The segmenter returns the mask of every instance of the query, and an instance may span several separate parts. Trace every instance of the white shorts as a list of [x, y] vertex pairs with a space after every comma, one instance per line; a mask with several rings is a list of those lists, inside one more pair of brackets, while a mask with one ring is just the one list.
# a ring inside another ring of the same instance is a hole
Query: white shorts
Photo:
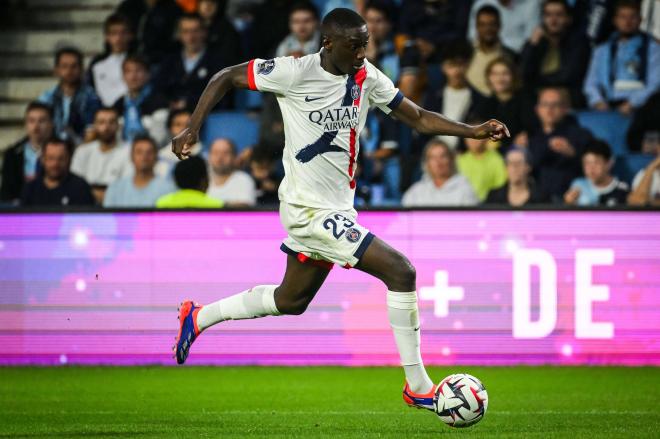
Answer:
[[356, 222], [357, 213], [353, 208], [347, 211], [306, 207], [280, 202], [280, 219], [288, 235], [281, 246], [281, 250], [296, 257], [302, 262], [311, 262], [331, 269], [332, 263], [336, 263], [345, 268], [350, 268], [356, 265], [375, 236]]

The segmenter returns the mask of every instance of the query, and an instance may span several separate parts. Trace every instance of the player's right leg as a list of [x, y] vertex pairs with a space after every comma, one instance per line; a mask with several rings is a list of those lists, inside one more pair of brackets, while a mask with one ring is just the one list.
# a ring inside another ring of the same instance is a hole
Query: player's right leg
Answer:
[[281, 314], [298, 315], [303, 313], [327, 277], [329, 270], [328, 266], [317, 265], [312, 261], [305, 263], [299, 261], [296, 257], [289, 255], [287, 259], [287, 266], [283, 280], [280, 285], [260, 285], [204, 306], [188, 300], [182, 303], [179, 310], [180, 327], [174, 348], [177, 361], [180, 365], [185, 362], [192, 344], [202, 331], [222, 321], [249, 319]]

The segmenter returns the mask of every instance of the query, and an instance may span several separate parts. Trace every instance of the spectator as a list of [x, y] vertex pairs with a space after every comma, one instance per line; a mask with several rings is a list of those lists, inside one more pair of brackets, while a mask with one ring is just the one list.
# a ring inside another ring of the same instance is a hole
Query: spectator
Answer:
[[587, 144], [591, 139], [591, 133], [580, 126], [575, 118], [569, 114], [570, 102], [567, 91], [559, 88], [547, 88], [540, 91], [536, 109], [536, 113], [540, 121], [541, 128], [538, 132], [531, 134], [528, 141], [535, 177], [541, 191], [546, 194], [554, 201], [558, 201], [566, 191], [573, 180], [581, 175], [581, 166], [580, 159]]
[[236, 147], [230, 139], [217, 139], [211, 144], [209, 152], [209, 162], [211, 173], [211, 180], [207, 195], [220, 200], [229, 206], [254, 206], [256, 203], [256, 190], [255, 183], [249, 174], [235, 168], [234, 164], [236, 160]]
[[378, 68], [396, 84], [399, 79], [399, 57], [395, 49], [392, 32], [392, 9], [385, 0], [372, 0], [366, 4], [365, 17], [370, 37], [366, 51], [366, 56], [368, 60]]
[[139, 53], [143, 55], [153, 64], [159, 63], [166, 54], [173, 50], [175, 46], [173, 36], [177, 21], [183, 12], [173, 0], [124, 0], [118, 7], [116, 12], [128, 18], [131, 24], [133, 34], [137, 37]]
[[50, 139], [43, 147], [41, 158], [43, 172], [35, 179], [25, 185], [22, 192], [21, 201], [21, 206], [75, 206], [94, 205], [95, 201], [89, 185], [85, 180], [69, 171], [73, 146], [69, 140]]
[[167, 109], [168, 105], [167, 99], [160, 93], [154, 90], [149, 83], [150, 76], [147, 62], [145, 58], [138, 55], [133, 55], [126, 58], [123, 63], [123, 76], [128, 88], [127, 93], [115, 101], [113, 107], [122, 118], [122, 139], [129, 142], [137, 135], [147, 132], [160, 143], [164, 142], [166, 137], [165, 123], [168, 113]]
[[[281, 41], [276, 50], [276, 56], [290, 56], [299, 57], [313, 53], [319, 50], [320, 42], [320, 36], [318, 12], [312, 4], [305, 2], [299, 2], [292, 7], [289, 16], [289, 34]], [[281, 112], [275, 95], [270, 93], [263, 96], [262, 111], [260, 117], [260, 134], [259, 139], [260, 143], [276, 148], [281, 148], [284, 143], [284, 127]]]
[[229, 65], [234, 65], [244, 61], [241, 49], [242, 45], [241, 39], [233, 24], [227, 19], [224, 9], [227, 3], [222, 0], [200, 0], [198, 4], [197, 11], [202, 19], [207, 32], [209, 46], [213, 47]]
[[660, 141], [660, 91], [659, 91], [649, 98], [647, 102], [634, 113], [632, 121], [628, 130], [627, 139], [628, 147], [630, 151], [639, 152], [647, 154], [654, 154], [657, 146]]
[[[221, 59], [221, 54], [207, 46], [207, 31], [200, 16], [196, 14], [186, 14], [179, 19], [178, 30], [178, 38], [182, 46], [182, 50], [171, 53], [163, 61], [159, 68], [159, 72], [154, 81], [157, 88], [166, 95], [170, 103], [171, 108], [193, 108], [212, 75], [228, 65], [228, 60]], [[225, 106], [234, 99], [226, 98], [221, 101], [220, 105]]]
[[53, 117], [56, 134], [63, 138], [71, 138], [75, 143], [82, 138], [86, 128], [92, 123], [94, 113], [101, 105], [100, 101], [91, 87], [83, 83], [83, 55], [79, 50], [72, 48], [62, 48], [55, 53], [55, 75], [58, 79], [58, 85], [42, 93], [38, 100], [49, 105], [53, 108]]
[[527, 150], [520, 148], [515, 148], [507, 151], [505, 162], [506, 162], [507, 182], [504, 186], [490, 191], [486, 199], [486, 204], [504, 204], [515, 207], [533, 204], [543, 203], [549, 201], [538, 189], [530, 175], [531, 168]]
[[524, 47], [521, 58], [524, 85], [532, 92], [536, 92], [540, 88], [550, 86], [565, 87], [569, 92], [574, 106], [580, 107], [584, 106], [584, 98], [582, 94], [583, 79], [586, 73], [590, 48], [588, 42], [583, 34], [571, 28], [572, 21], [571, 10], [566, 0], [544, 0], [542, 8], [542, 22], [540, 27], [536, 29]]
[[134, 169], [134, 173], [123, 177], [110, 184], [105, 195], [103, 202], [103, 207], [154, 207], [160, 197], [176, 190], [173, 184], [168, 179], [154, 175], [154, 169], [157, 159], [158, 147], [154, 139], [146, 135], [138, 135], [133, 140], [131, 150], [131, 159]]
[[[156, 175], [163, 176], [168, 176], [174, 167], [180, 161], [172, 151], [171, 142], [159, 149], [158, 156], [158, 161], [155, 168]], [[191, 112], [185, 108], [180, 110], [172, 110], [169, 114], [167, 121], [167, 125], [170, 139], [177, 135], [187, 127], [190, 121], [191, 116]], [[196, 145], [193, 146], [191, 155], [200, 155], [204, 147], [199, 140]]]
[[456, 171], [454, 151], [444, 142], [433, 138], [425, 147], [422, 160], [423, 175], [422, 179], [411, 186], [405, 193], [402, 200], [402, 206], [407, 207], [434, 206], [473, 206], [478, 204], [479, 200], [467, 178]]
[[96, 112], [93, 129], [96, 140], [78, 146], [74, 153], [71, 168], [72, 172], [84, 178], [92, 187], [94, 196], [98, 204], [103, 204], [103, 200], [107, 186], [119, 178], [132, 172], [132, 166], [130, 162], [130, 150], [128, 146], [118, 141], [118, 116], [116, 110], [112, 108], [101, 108]]
[[19, 199], [25, 183], [34, 179], [38, 173], [39, 160], [43, 148], [47, 141], [53, 137], [53, 130], [52, 109], [44, 103], [34, 101], [29, 104], [25, 112], [25, 128], [26, 136], [8, 148], [4, 154], [2, 164], [2, 183], [0, 189], [0, 200], [6, 202], [14, 202]]
[[476, 40], [474, 43], [474, 49], [466, 75], [467, 79], [471, 86], [484, 96], [488, 96], [492, 93], [487, 83], [486, 72], [486, 68], [492, 60], [503, 58], [513, 61], [516, 57], [515, 53], [501, 43], [499, 35], [501, 26], [500, 15], [498, 9], [491, 5], [486, 5], [477, 11], [476, 20]]
[[497, 58], [489, 63], [486, 68], [486, 76], [491, 95], [483, 100], [475, 110], [478, 115], [485, 119], [494, 118], [506, 124], [512, 137], [502, 139], [500, 143], [501, 151], [513, 144], [527, 146], [527, 132], [534, 125], [533, 108], [529, 98], [520, 89], [515, 66], [508, 58]]
[[112, 14], [105, 20], [104, 27], [105, 43], [106, 47], [104, 53], [94, 58], [90, 64], [88, 71], [88, 82], [95, 90], [104, 106], [112, 106], [114, 102], [127, 92], [127, 87], [123, 77], [122, 68], [123, 63], [132, 45], [133, 35], [130, 29], [130, 23], [126, 18], [116, 14]]
[[401, 58], [401, 75], [399, 87], [403, 94], [416, 102], [421, 102], [426, 86], [425, 74], [429, 73], [428, 65], [437, 65], [443, 61], [441, 49], [448, 43], [464, 37], [469, 13], [469, 1], [408, 0], [402, 4], [400, 12], [400, 26], [398, 39], [404, 41]]
[[[470, 182], [480, 201], [484, 201], [490, 190], [500, 187], [506, 183], [507, 176], [504, 162], [501, 156], [497, 151], [487, 148], [488, 139], [476, 139], [466, 138], [464, 141], [467, 150], [458, 156], [457, 161], [459, 172], [465, 176]], [[481, 124], [483, 121], [475, 116], [470, 116], [466, 122], [470, 124]]]
[[250, 168], [250, 172], [256, 184], [257, 192], [257, 203], [260, 205], [276, 205], [279, 203], [278, 190], [281, 179], [276, 170], [277, 163], [270, 149], [262, 146], [258, 146], [253, 149], [249, 164]]
[[660, 45], [647, 34], [639, 31], [640, 21], [639, 4], [634, 0], [621, 0], [616, 5], [614, 20], [616, 31], [607, 41], [596, 48], [592, 56], [584, 88], [585, 93], [590, 107], [600, 111], [615, 109], [625, 115], [630, 115], [633, 110], [642, 106], [660, 85]]
[[[429, 110], [438, 112], [453, 120], [464, 121], [467, 115], [472, 113], [481, 104], [483, 97], [473, 88], [469, 84], [466, 77], [466, 71], [473, 51], [468, 42], [460, 41], [447, 46], [443, 56], [442, 69], [446, 83], [427, 97], [424, 107]], [[452, 149], [457, 146], [459, 138], [451, 136], [439, 136]]]
[[612, 151], [608, 144], [600, 140], [593, 139], [587, 146], [582, 157], [582, 164], [585, 177], [578, 178], [573, 181], [570, 188], [564, 196], [565, 203], [569, 205], [588, 206], [612, 206], [625, 204], [629, 190], [628, 185], [609, 174], [614, 163], [612, 159]]
[[504, 45], [518, 53], [520, 52], [525, 42], [532, 34], [539, 22], [540, 14], [540, 1], [536, 0], [476, 0], [472, 5], [470, 12], [468, 34], [470, 40], [475, 41], [477, 32], [476, 29], [476, 17], [477, 13], [484, 5], [491, 5], [497, 9], [500, 15], [502, 24], [501, 39]]
[[320, 46], [320, 42], [319, 19], [318, 12], [313, 4], [306, 2], [300, 2], [293, 5], [289, 14], [289, 25], [290, 33], [281, 41], [276, 50], [276, 57], [287, 56], [292, 56], [297, 58], [302, 56], [317, 52]]
[[633, 180], [633, 190], [628, 197], [628, 204], [635, 206], [660, 206], [660, 142], [656, 142], [655, 149], [656, 157], [646, 168], [639, 171]]
[[187, 159], [179, 162], [175, 167], [174, 172], [174, 179], [179, 190], [159, 198], [156, 203], [156, 208], [219, 208], [223, 207], [223, 202], [205, 194], [209, 185], [207, 166], [204, 160], [198, 156], [192, 156]]

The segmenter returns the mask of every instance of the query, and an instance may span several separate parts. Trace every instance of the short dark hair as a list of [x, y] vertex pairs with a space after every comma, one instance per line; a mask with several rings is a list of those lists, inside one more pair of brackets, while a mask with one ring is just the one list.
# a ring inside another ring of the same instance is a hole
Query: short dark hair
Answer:
[[58, 65], [62, 56], [67, 55], [71, 55], [76, 57], [78, 62], [81, 67], [83, 66], [83, 55], [81, 51], [74, 47], [63, 47], [58, 49], [55, 53], [54, 62], [56, 67]]
[[115, 113], [116, 116], [119, 117], [119, 113], [117, 109], [114, 107], [102, 106], [97, 109], [94, 114], [94, 117], [96, 117], [96, 115], [102, 112], [111, 112]]
[[460, 61], [469, 62], [472, 56], [473, 48], [471, 44], [468, 41], [460, 39], [462, 40], [455, 40], [447, 44], [443, 51], [442, 56], [442, 61]]
[[478, 18], [479, 16], [484, 14], [489, 15], [495, 16], [497, 19], [498, 23], [501, 23], [501, 16], [499, 10], [495, 7], [492, 5], [488, 4], [486, 5], [481, 7], [477, 12], [476, 17]]
[[146, 71], [149, 71], [149, 63], [146, 57], [143, 56], [138, 54], [127, 55], [126, 57], [122, 63], [122, 70], [125, 68], [126, 64], [130, 63], [134, 63], [139, 65], [143, 67]]
[[193, 114], [190, 110], [186, 108], [181, 108], [183, 109], [174, 109], [169, 112], [166, 124], [167, 128], [171, 128], [174, 122], [174, 119], [180, 115], [185, 114]]
[[605, 161], [609, 161], [612, 157], [612, 151], [608, 143], [604, 141], [599, 139], [593, 138], [586, 146], [583, 155], [590, 154], [596, 155], [602, 157]]
[[176, 164], [174, 171], [174, 179], [177, 186], [181, 189], [193, 189], [198, 190], [208, 178], [208, 172], [205, 160], [198, 156], [192, 156], [187, 159], [183, 160]]
[[254, 147], [252, 153], [250, 157], [250, 162], [259, 163], [271, 163], [275, 161], [274, 153], [273, 153], [272, 149], [262, 144], [263, 145], [258, 145]]
[[131, 153], [133, 152], [135, 145], [139, 142], [149, 142], [156, 153], [158, 150], [158, 146], [155, 140], [147, 133], [138, 133], [133, 139], [131, 145]]
[[618, 0], [615, 5], [615, 9], [614, 10], [616, 14], [619, 10], [619, 9], [626, 8], [633, 9], [635, 10], [639, 13], [641, 9], [639, 0]]
[[318, 9], [311, 2], [307, 1], [298, 1], [292, 5], [289, 11], [289, 17], [295, 12], [299, 11], [303, 11], [311, 13], [317, 22], [320, 19]]
[[202, 17], [198, 13], [194, 12], [190, 13], [185, 13], [179, 18], [178, 23], [179, 25], [182, 21], [187, 20], [196, 20], [203, 28], [204, 26], [204, 21]]
[[566, 0], [545, 0], [542, 5], [541, 11], [544, 12], [547, 5], [552, 4], [560, 4], [568, 15], [572, 15], [572, 11], [570, 6]]
[[324, 37], [331, 36], [337, 32], [342, 32], [346, 30], [362, 27], [366, 24], [365, 20], [356, 12], [350, 9], [344, 8], [336, 8], [326, 14], [322, 21], [322, 32]]
[[107, 34], [111, 26], [119, 25], [123, 25], [131, 32], [131, 25], [129, 20], [123, 15], [116, 13], [112, 13], [114, 14], [109, 15], [104, 22], [104, 27], [103, 25], [104, 33]]
[[71, 158], [73, 154], [74, 146], [73, 142], [68, 138], [51, 137], [45, 144], [42, 149], [42, 156], [44, 156], [46, 152], [48, 145], [64, 145], [69, 158]]
[[46, 112], [51, 120], [53, 119], [53, 110], [51, 106], [47, 104], [37, 101], [31, 101], [27, 106], [25, 112], [25, 116], [32, 111], [33, 111], [37, 110]]

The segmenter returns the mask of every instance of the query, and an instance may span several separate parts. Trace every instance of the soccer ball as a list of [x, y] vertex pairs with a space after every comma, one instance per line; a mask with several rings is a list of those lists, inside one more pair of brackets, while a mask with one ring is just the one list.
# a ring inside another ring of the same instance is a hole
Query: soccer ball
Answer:
[[454, 374], [445, 378], [438, 386], [434, 395], [433, 403], [435, 411], [439, 418], [446, 424], [452, 427], [462, 428], [470, 426], [480, 421], [485, 414], [488, 404], [488, 395], [486, 390], [482, 383], [476, 378], [468, 374]]

